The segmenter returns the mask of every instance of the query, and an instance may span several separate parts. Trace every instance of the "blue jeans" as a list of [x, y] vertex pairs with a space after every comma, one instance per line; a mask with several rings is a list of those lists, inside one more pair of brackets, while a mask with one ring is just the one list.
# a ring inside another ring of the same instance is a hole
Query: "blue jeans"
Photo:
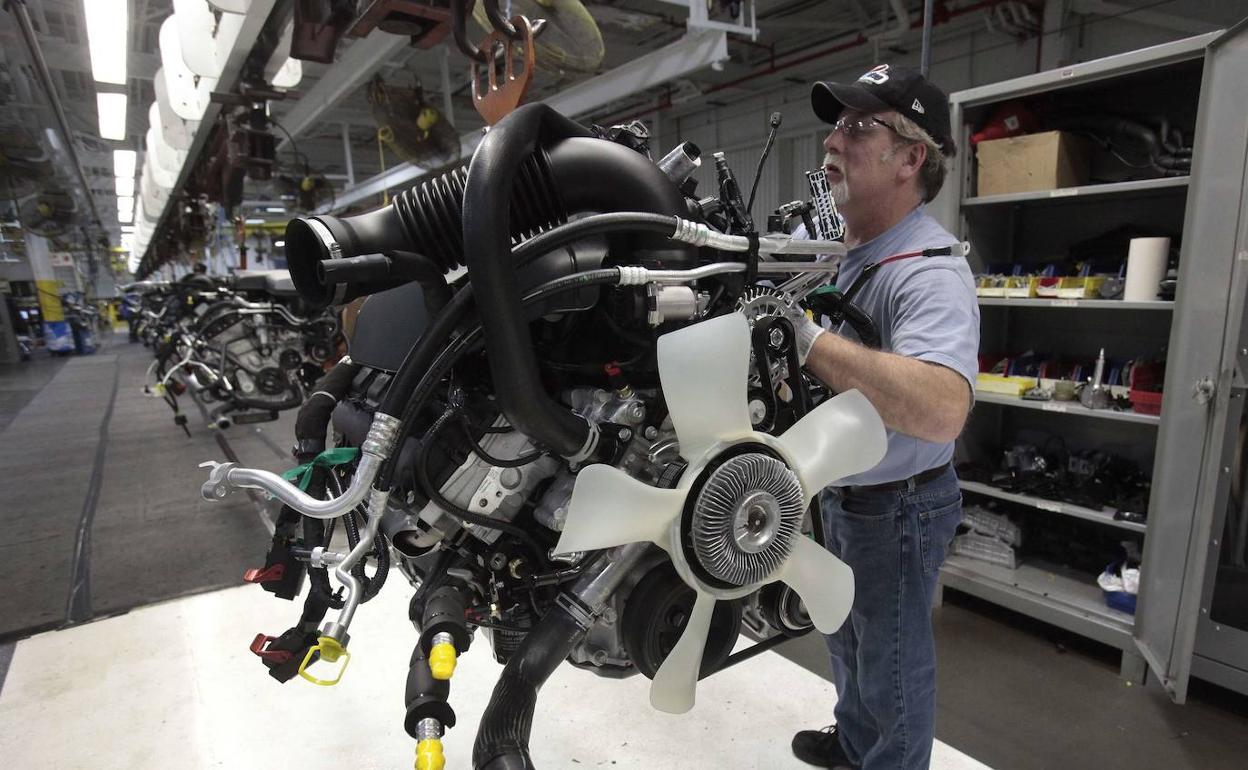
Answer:
[[856, 592], [850, 616], [838, 631], [826, 637], [838, 696], [835, 712], [838, 734], [847, 756], [864, 770], [915, 770], [928, 767], [934, 735], [935, 693], [935, 653], [930, 609], [939, 571], [962, 515], [962, 498], [952, 466], [937, 478], [907, 489], [888, 491], [854, 491], [829, 487], [822, 492], [821, 503], [827, 548], [849, 565], [855, 574]]

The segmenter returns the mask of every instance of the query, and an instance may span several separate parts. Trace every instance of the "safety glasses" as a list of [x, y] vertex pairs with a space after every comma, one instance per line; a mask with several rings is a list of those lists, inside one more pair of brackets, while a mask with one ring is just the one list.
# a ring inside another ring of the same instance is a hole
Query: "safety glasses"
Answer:
[[842, 117], [833, 125], [830, 134], [841, 130], [849, 140], [855, 140], [873, 131], [879, 126], [896, 132], [895, 128], [886, 122], [875, 117]]

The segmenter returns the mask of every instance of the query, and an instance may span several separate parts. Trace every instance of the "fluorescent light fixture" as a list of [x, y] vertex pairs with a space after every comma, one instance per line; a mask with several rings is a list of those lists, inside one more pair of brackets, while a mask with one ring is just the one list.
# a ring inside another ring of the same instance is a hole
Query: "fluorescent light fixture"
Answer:
[[128, 197], [118, 196], [117, 201], [118, 211], [128, 211], [133, 212], [135, 203], [135, 199], [132, 197]]
[[133, 209], [124, 210], [119, 208], [118, 215], [118, 222], [125, 224], [131, 223], [133, 220]]
[[253, 225], [264, 224], [266, 220], [259, 218], [250, 218], [245, 220], [245, 225]]
[[126, 136], [126, 116], [127, 98], [126, 94], [104, 93], [97, 93], [97, 105], [99, 120], [99, 133], [102, 138], [113, 140], [124, 140]]
[[127, 0], [83, 0], [93, 78], [98, 82], [126, 85], [128, 15], [127, 10]]
[[134, 197], [135, 185], [134, 177], [117, 177], [115, 181], [116, 185], [116, 195], [119, 197]]
[[114, 171], [116, 177], [127, 177], [134, 178], [136, 170], [137, 154], [135, 150], [114, 150], [113, 154], [114, 160]]
[[284, 248], [285, 244], [284, 240], [279, 240], [274, 242], [273, 246], [275, 247], [273, 248]]
[[286, 207], [267, 207], [263, 210], [268, 213], [286, 213]]

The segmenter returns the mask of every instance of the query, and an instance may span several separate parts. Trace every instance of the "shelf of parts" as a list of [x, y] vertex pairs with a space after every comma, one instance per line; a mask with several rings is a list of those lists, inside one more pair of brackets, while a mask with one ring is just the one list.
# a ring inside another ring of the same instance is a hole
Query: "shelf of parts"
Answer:
[[1132, 197], [1142, 195], [1179, 191], [1188, 186], [1190, 182], [1190, 176], [1183, 176], [1122, 182], [1085, 185], [1047, 190], [963, 198], [962, 206], [982, 206], [1034, 202], [1065, 202], [1084, 199], [1090, 197], [1113, 196]]
[[958, 481], [962, 490], [1050, 512], [1095, 522], [1122, 529], [1139, 532], [1147, 532], [1146, 524], [1116, 520], [1112, 513], [1083, 507], [1070, 503], [1009, 492], [983, 483], [968, 481]]
[[1054, 308], [1096, 310], [1157, 310], [1172, 311], [1175, 305], [1173, 301], [1156, 300], [1148, 301], [1133, 301], [1090, 299], [1038, 298], [1018, 298], [978, 297], [978, 304], [982, 307], [1016, 307], [1022, 309], [1045, 309]]
[[1093, 578], [1050, 564], [1034, 560], [1021, 564], [1014, 570], [961, 556], [949, 555], [942, 567], [940, 580], [943, 585], [997, 604], [1126, 651], [1134, 651], [1133, 634], [1134, 616], [1107, 607], [1102, 593]]
[[1069, 414], [1084, 417], [1119, 421], [1156, 426], [1160, 425], [1160, 416], [1151, 415], [1128, 411], [1119, 411], [1111, 409], [1090, 409], [1077, 402], [1035, 401], [993, 393], [978, 392], [974, 395], [976, 402], [1043, 411], [1052, 413]]

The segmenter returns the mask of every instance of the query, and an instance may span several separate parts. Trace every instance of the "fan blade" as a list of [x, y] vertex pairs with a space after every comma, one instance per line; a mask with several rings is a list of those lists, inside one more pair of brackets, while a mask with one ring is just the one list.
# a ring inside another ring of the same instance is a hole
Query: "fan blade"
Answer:
[[887, 447], [886, 432], [879, 414], [864, 395], [858, 390], [850, 390], [825, 401], [782, 434], [778, 441], [787, 451], [808, 498], [833, 481], [871, 469], [883, 458]]
[[632, 542], [652, 541], [667, 549], [667, 528], [681, 512], [686, 494], [683, 490], [653, 488], [611, 466], [599, 464], [586, 467], [578, 475], [568, 509], [566, 520], [555, 553], [566, 553], [611, 547]]
[[664, 394], [679, 442], [681, 456], [691, 462], [719, 441], [739, 438], [752, 432], [747, 403], [747, 381], [750, 345], [748, 324], [744, 316], [734, 312], [663, 335], [658, 340], [657, 361]]
[[812, 539], [804, 536], [799, 536], [794, 539], [792, 553], [774, 576], [788, 585], [801, 596], [807, 612], [815, 626], [821, 632], [827, 634], [833, 633], [841, 626], [851, 609], [854, 597], [854, 576], [850, 567]]
[[658, 710], [675, 714], [688, 712], [694, 704], [701, 663], [716, 601], [712, 596], [698, 593], [693, 609], [679, 640], [657, 671], [653, 679], [650, 691], [651, 705]]

